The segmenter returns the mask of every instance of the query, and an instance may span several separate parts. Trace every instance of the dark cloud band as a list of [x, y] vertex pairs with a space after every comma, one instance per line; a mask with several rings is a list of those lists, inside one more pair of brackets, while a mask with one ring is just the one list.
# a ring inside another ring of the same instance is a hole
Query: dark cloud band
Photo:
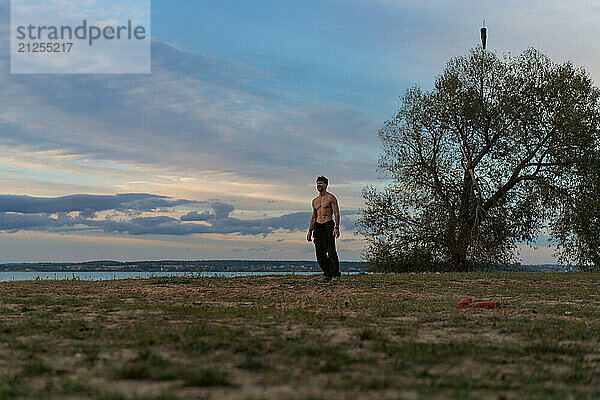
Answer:
[[9, 212], [25, 214], [69, 212], [97, 212], [110, 210], [123, 211], [152, 211], [161, 208], [168, 208], [183, 205], [189, 205], [200, 204], [198, 202], [180, 199], [175, 200], [165, 196], [141, 193], [129, 193], [131, 194], [101, 195], [78, 194], [53, 198], [24, 196], [16, 195], [0, 195], [0, 212]]
[[[80, 194], [53, 198], [6, 195], [0, 196], [0, 231], [11, 232], [26, 230], [57, 232], [87, 231], [111, 234], [144, 235], [183, 235], [215, 233], [219, 234], [268, 235], [278, 230], [293, 231], [302, 231], [307, 229], [311, 216], [311, 212], [295, 212], [276, 217], [245, 220], [229, 216], [235, 210], [232, 205], [220, 201], [203, 202], [181, 199], [175, 199], [151, 194], [137, 193], [106, 196]], [[177, 219], [164, 215], [158, 215], [166, 209], [172, 210], [181, 205], [209, 206], [213, 210], [191, 211]], [[110, 211], [129, 213], [149, 212], [158, 214], [154, 216], [94, 219], [95, 212]], [[356, 210], [342, 212], [345, 217], [341, 220], [345, 229], [354, 229]]]

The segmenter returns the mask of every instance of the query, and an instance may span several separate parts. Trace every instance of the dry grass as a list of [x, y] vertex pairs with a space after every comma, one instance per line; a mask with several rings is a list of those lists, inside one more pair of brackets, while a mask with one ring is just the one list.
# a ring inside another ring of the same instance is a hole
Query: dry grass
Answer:
[[[339, 283], [328, 284], [307, 276], [274, 276], [231, 278], [161, 278], [99, 282], [81, 281], [39, 281], [0, 283], [0, 399], [38, 398], [43, 399], [358, 399], [467, 398], [496, 399], [600, 398], [600, 274], [535, 273], [474, 273], [431, 275], [345, 275]], [[455, 303], [463, 297], [502, 302], [500, 310], [456, 309]]]

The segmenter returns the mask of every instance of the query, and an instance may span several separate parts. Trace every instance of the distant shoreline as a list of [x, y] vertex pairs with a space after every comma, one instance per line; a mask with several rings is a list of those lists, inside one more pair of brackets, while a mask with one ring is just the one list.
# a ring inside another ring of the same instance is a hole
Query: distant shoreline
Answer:
[[[147, 261], [129, 261], [125, 262], [110, 260], [99, 260], [97, 261], [59, 263], [55, 262], [23, 263], [0, 263], [0, 272], [187, 272], [191, 273], [214, 272], [291, 272], [322, 272], [316, 261], [227, 260], [169, 260]], [[520, 265], [509, 268], [493, 268], [488, 271], [537, 272], [556, 272], [575, 271], [556, 264], [539, 264], [537, 265]], [[340, 272], [364, 272], [368, 269], [362, 262], [348, 261], [340, 261]]]
[[[125, 272], [317, 272], [321, 271], [316, 261], [277, 261], [255, 260], [206, 260], [184, 261], [167, 260], [153, 261], [138, 261], [124, 262], [108, 260], [100, 261], [53, 263], [44, 262], [36, 263], [0, 263], [0, 272]], [[361, 272], [365, 270], [365, 266], [360, 262], [340, 261], [340, 268], [341, 272]]]

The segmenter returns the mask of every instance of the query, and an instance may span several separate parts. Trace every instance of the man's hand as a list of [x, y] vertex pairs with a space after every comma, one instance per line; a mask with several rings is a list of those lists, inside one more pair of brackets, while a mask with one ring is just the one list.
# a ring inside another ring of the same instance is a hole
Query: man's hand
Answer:
[[333, 231], [333, 236], [336, 236], [334, 237], [339, 238], [340, 234], [339, 228], [335, 227]]
[[311, 236], [312, 232], [308, 232], [307, 235], [307, 241], [310, 242], [312, 241]]

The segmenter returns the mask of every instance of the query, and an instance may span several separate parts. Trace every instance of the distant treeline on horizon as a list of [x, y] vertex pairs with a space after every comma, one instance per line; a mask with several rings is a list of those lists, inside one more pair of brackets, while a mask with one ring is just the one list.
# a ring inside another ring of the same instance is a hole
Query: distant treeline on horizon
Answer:
[[[97, 260], [99, 261], [75, 262], [62, 263], [52, 262], [26, 263], [0, 263], [0, 272], [21, 271], [56, 272], [163, 272], [292, 272], [322, 272], [316, 261], [278, 261], [256, 260], [197, 260], [189, 261], [181, 260], [135, 261], [124, 262], [109, 260]], [[555, 264], [541, 264], [537, 265], [518, 265], [502, 268], [497, 267], [480, 269], [484, 271], [542, 272], [553, 272], [578, 271], [574, 269]], [[345, 272], [364, 272], [368, 270], [365, 264], [358, 262], [340, 261], [340, 271]]]
[[[238, 260], [198, 260], [192, 261], [172, 260], [150, 261], [138, 261], [124, 262], [108, 260], [94, 261], [71, 263], [51, 263], [47, 262], [31, 263], [6, 263], [0, 264], [0, 271], [33, 271], [48, 272], [71, 271], [126, 271], [130, 272], [163, 271], [196, 272], [316, 272], [321, 271], [316, 261], [282, 261]], [[341, 272], [361, 272], [365, 270], [365, 266], [360, 262], [354, 262], [340, 261], [340, 268]]]

